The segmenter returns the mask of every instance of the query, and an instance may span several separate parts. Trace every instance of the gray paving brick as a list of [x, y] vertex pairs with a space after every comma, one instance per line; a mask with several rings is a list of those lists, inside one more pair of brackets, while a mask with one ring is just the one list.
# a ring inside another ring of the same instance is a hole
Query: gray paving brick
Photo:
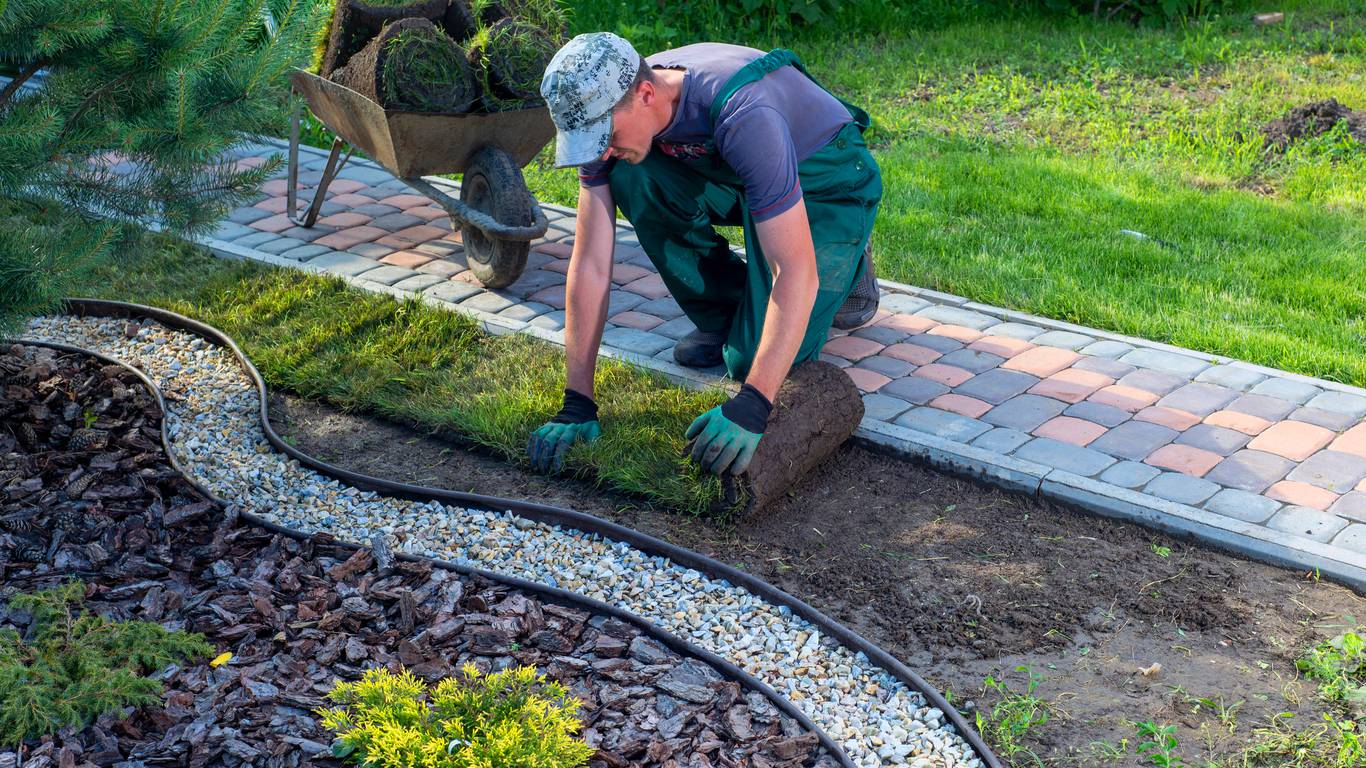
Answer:
[[879, 301], [879, 308], [895, 313], [913, 314], [931, 305], [929, 301], [902, 293], [889, 293], [882, 296]]
[[1118, 379], [1118, 384], [1137, 388], [1157, 395], [1162, 396], [1190, 383], [1189, 378], [1165, 371], [1150, 369], [1138, 369]]
[[495, 292], [482, 290], [479, 294], [470, 297], [459, 304], [462, 309], [473, 309], [495, 314], [515, 304], [514, 300]]
[[1082, 401], [1071, 406], [1064, 411], [1064, 415], [1082, 419], [1107, 427], [1114, 427], [1127, 421], [1133, 416], [1126, 411], [1107, 405], [1090, 401]]
[[543, 314], [554, 311], [554, 307], [538, 302], [529, 301], [513, 305], [499, 312], [499, 316], [521, 321], [527, 322]]
[[917, 367], [910, 363], [890, 357], [879, 355], [874, 355], [860, 361], [856, 366], [879, 373], [893, 379], [897, 379], [910, 374]]
[[1139, 488], [1161, 474], [1160, 470], [1150, 465], [1131, 461], [1120, 461], [1104, 471], [1098, 479], [1103, 482], [1126, 488]]
[[1137, 370], [1134, 366], [1114, 360], [1096, 357], [1084, 357], [1075, 363], [1073, 367], [1083, 370], [1095, 372], [1105, 375], [1117, 380]]
[[229, 242], [246, 236], [258, 232], [259, 230], [231, 221], [221, 221], [210, 235], [212, 238]]
[[1244, 449], [1225, 459], [1217, 465], [1204, 477], [1209, 480], [1229, 487], [1257, 493], [1261, 493], [1274, 483], [1280, 480], [1295, 466], [1294, 462], [1279, 456], [1261, 451]]
[[522, 297], [528, 297], [547, 287], [565, 284], [566, 280], [564, 275], [548, 270], [535, 270], [526, 272], [514, 283], [507, 287], [508, 291]]
[[377, 262], [360, 256], [344, 252], [330, 252], [316, 256], [307, 262], [310, 266], [319, 267], [335, 274], [351, 276], [356, 276], [380, 266]]
[[351, 253], [371, 259], [376, 260], [395, 252], [397, 249], [372, 242], [360, 243], [345, 250]]
[[281, 236], [290, 237], [309, 243], [331, 233], [335, 232], [335, 228], [324, 225], [318, 225], [310, 228], [298, 227], [292, 227], [281, 232]]
[[821, 353], [818, 357], [819, 360], [826, 362], [841, 368], [846, 368], [852, 365], [848, 360], [837, 356], [824, 353]]
[[1290, 505], [1283, 508], [1266, 522], [1267, 527], [1277, 530], [1306, 537], [1321, 542], [1328, 542], [1347, 525], [1347, 521], [1329, 512], [1301, 506]]
[[1228, 365], [1214, 365], [1202, 372], [1196, 377], [1197, 381], [1221, 386], [1242, 392], [1246, 391], [1267, 378], [1265, 374], [1255, 371]]
[[1280, 398], [1255, 394], [1244, 394], [1227, 405], [1226, 409], [1255, 416], [1270, 421], [1280, 421], [1297, 408], [1294, 403]]
[[1330, 507], [1329, 511], [1340, 516], [1366, 523], [1366, 492], [1358, 491], [1353, 491], [1343, 495]]
[[606, 330], [603, 335], [602, 343], [605, 345], [644, 355], [651, 356], [673, 346], [674, 342], [667, 338], [653, 333], [631, 328], [614, 327]]
[[675, 340], [679, 339], [697, 329], [689, 317], [681, 316], [671, 320], [667, 321], [651, 330], [652, 332]]
[[391, 174], [384, 170], [363, 164], [359, 165], [348, 162], [349, 163], [338, 172], [337, 177], [357, 181], [369, 185], [381, 184], [394, 178]]
[[1044, 422], [1060, 414], [1068, 406], [1061, 401], [1036, 395], [1021, 394], [993, 408], [982, 416], [982, 420], [995, 425], [1009, 427], [1025, 431], [1032, 431]]
[[277, 235], [266, 232], [258, 232], [256, 233], [244, 236], [232, 242], [237, 246], [256, 249], [260, 244], [269, 242], [276, 239]]
[[609, 294], [608, 317], [633, 309], [646, 300], [642, 296], [627, 291], [617, 290], [612, 290]]
[[1143, 492], [1168, 500], [1194, 506], [1209, 498], [1221, 489], [1219, 485], [1202, 479], [1175, 472], [1165, 472], [1152, 480], [1143, 488]]
[[1356, 417], [1366, 416], [1366, 397], [1339, 391], [1326, 391], [1313, 397], [1305, 403], [1306, 407], [1346, 414]]
[[912, 403], [878, 393], [863, 394], [864, 412], [865, 418], [870, 418], [876, 421], [889, 422], [912, 407]]
[[1180, 444], [1187, 445], [1216, 453], [1222, 456], [1227, 456], [1244, 447], [1250, 441], [1251, 436], [1229, 429], [1201, 423], [1194, 426], [1182, 433], [1174, 442]]
[[277, 255], [306, 244], [306, 242], [294, 238], [277, 236], [275, 239], [255, 245], [254, 248], [261, 252]]
[[907, 332], [884, 326], [869, 326], [853, 330], [850, 335], [871, 340], [886, 345], [898, 343], [908, 336]]
[[1023, 393], [1038, 382], [1040, 378], [1021, 372], [997, 368], [979, 374], [965, 382], [954, 390], [956, 393], [972, 397], [997, 405]]
[[1179, 435], [1175, 430], [1153, 423], [1137, 421], [1128, 421], [1113, 428], [1090, 444], [1091, 448], [1114, 456], [1135, 461], [1141, 461], [1158, 448], [1169, 443]]
[[480, 287], [458, 280], [447, 280], [439, 284], [431, 286], [423, 291], [424, 295], [454, 303], [458, 303], [484, 291]]
[[413, 276], [400, 280], [392, 285], [395, 289], [419, 293], [432, 286], [445, 282], [445, 279], [437, 275], [425, 274], [414, 274]]
[[[376, 185], [382, 189], [389, 190], [391, 194], [415, 194], [414, 190], [402, 180], [393, 177]], [[458, 191], [457, 188], [445, 184], [441, 184], [437, 187], [446, 189], [449, 191]]]
[[1079, 475], [1090, 477], [1096, 475], [1115, 463], [1115, 459], [1098, 451], [1065, 443], [1047, 438], [1035, 438], [1017, 450], [1013, 455], [1022, 459], [1039, 463]]
[[1067, 331], [1054, 330], [1046, 332], [1031, 339], [1034, 344], [1073, 350], [1078, 350], [1097, 341], [1094, 337]]
[[1215, 385], [1202, 383], [1190, 383], [1170, 393], [1158, 401], [1158, 405], [1186, 411], [1203, 417], [1218, 410], [1239, 397], [1239, 393], [1235, 390]]
[[565, 312], [562, 310], [556, 310], [536, 317], [529, 322], [530, 325], [555, 331], [563, 330], [565, 319]]
[[949, 337], [930, 334], [920, 334], [908, 337], [904, 342], [935, 350], [944, 354], [964, 348], [962, 343]]
[[1192, 356], [1168, 351], [1149, 348], [1138, 348], [1119, 359], [1124, 362], [1143, 368], [1152, 368], [1182, 375], [1190, 380], [1210, 366], [1209, 362]]
[[1086, 355], [1106, 359], [1116, 359], [1133, 350], [1133, 346], [1125, 343], [1112, 340], [1099, 340], [1083, 347], [1079, 351]]
[[390, 215], [395, 213], [399, 213], [399, 209], [392, 206], [375, 203], [371, 203], [351, 208], [353, 212], [369, 216], [375, 219]]
[[289, 259], [302, 262], [325, 253], [331, 252], [332, 249], [322, 246], [310, 243], [289, 250], [279, 254], [283, 258]]
[[1014, 322], [1003, 322], [982, 330], [984, 334], [989, 335], [1002, 336], [1029, 341], [1045, 332], [1043, 328], [1032, 325]]
[[915, 314], [943, 323], [957, 325], [979, 330], [994, 326], [999, 324], [999, 319], [985, 314], [957, 307], [934, 305], [919, 310]]
[[1342, 431], [1355, 424], [1359, 419], [1349, 414], [1341, 413], [1314, 408], [1300, 407], [1290, 414], [1289, 419], [1312, 424], [1337, 432]]
[[394, 232], [414, 226], [426, 223], [425, 219], [399, 212], [376, 217], [368, 225]]
[[362, 273], [362, 277], [366, 280], [390, 286], [403, 280], [420, 275], [414, 270], [392, 265], [380, 265], [375, 269]]
[[1280, 502], [1255, 493], [1237, 489], [1227, 488], [1218, 492], [1204, 504], [1206, 510], [1247, 522], [1260, 523], [1266, 521], [1282, 506]]
[[684, 312], [672, 297], [663, 297], [642, 303], [635, 308], [638, 311], [648, 313], [669, 320], [682, 316]]
[[1304, 403], [1322, 392], [1319, 387], [1303, 382], [1277, 377], [1271, 377], [1252, 387], [1249, 391], [1253, 394], [1277, 398], [1299, 404]]
[[234, 209], [230, 212], [227, 217], [229, 221], [241, 224], [247, 224], [274, 215], [270, 212], [253, 206], [245, 206]]
[[1001, 356], [981, 351], [966, 349], [961, 349], [949, 353], [934, 362], [957, 367], [970, 371], [975, 374], [984, 372], [994, 369], [1006, 360]]
[[[440, 258], [448, 258], [455, 254], [460, 254], [463, 260], [463, 245], [444, 240], [419, 243], [412, 249]], [[534, 252], [528, 254], [528, 266], [533, 263]]]
[[1030, 440], [1031, 436], [1021, 431], [1005, 427], [996, 427], [973, 440], [971, 445], [1003, 455], [1008, 454]]
[[1341, 547], [1350, 551], [1359, 553], [1366, 554], [1366, 525], [1357, 523], [1349, 525], [1332, 539], [1331, 543], [1335, 546]]
[[978, 420], [928, 407], [916, 407], [895, 419], [895, 424], [963, 443], [969, 442], [974, 438], [989, 430], [990, 426]]
[[1308, 483], [1340, 494], [1352, 490], [1366, 475], [1366, 458], [1348, 453], [1330, 450], [1323, 450], [1314, 454], [1300, 464], [1287, 475], [1288, 480]]
[[921, 377], [913, 376], [909, 376], [892, 381], [882, 387], [878, 392], [913, 403], [922, 404], [950, 391], [947, 386]]

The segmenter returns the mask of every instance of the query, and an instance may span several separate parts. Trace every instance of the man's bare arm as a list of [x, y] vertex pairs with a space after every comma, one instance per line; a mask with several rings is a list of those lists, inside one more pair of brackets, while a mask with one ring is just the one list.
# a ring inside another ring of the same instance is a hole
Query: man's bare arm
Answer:
[[761, 247], [772, 273], [773, 285], [760, 342], [746, 382], [757, 389], [771, 402], [789, 371], [805, 335], [819, 286], [819, 278], [808, 218], [803, 200], [799, 200], [794, 206], [781, 214], [756, 225]]
[[614, 245], [615, 209], [609, 185], [581, 187], [577, 209], [576, 235], [567, 275], [565, 340], [567, 373], [567, 387], [594, 398], [594, 377], [597, 355], [606, 319]]

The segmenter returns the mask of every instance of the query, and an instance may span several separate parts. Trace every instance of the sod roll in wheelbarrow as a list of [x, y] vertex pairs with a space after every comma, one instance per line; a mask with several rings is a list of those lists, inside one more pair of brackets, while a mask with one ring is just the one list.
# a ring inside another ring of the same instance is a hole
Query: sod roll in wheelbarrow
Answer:
[[746, 471], [738, 476], [726, 475], [722, 477], [725, 496], [714, 511], [749, 516], [758, 514], [782, 496], [807, 474], [835, 452], [853, 433], [861, 421], [864, 411], [861, 394], [849, 376], [836, 366], [822, 361], [810, 361], [795, 365], [777, 394], [766, 430]]
[[428, 19], [408, 18], [389, 24], [339, 71], [335, 75], [338, 82], [388, 109], [436, 113], [458, 113], [466, 111], [480, 98], [480, 88], [467, 62], [465, 52]]
[[388, 24], [407, 18], [422, 18], [432, 21], [442, 21], [448, 10], [448, 0], [374, 0], [367, 2], [360, 0], [336, 0], [325, 50], [322, 54], [317, 74], [330, 79], [334, 70], [343, 66]]

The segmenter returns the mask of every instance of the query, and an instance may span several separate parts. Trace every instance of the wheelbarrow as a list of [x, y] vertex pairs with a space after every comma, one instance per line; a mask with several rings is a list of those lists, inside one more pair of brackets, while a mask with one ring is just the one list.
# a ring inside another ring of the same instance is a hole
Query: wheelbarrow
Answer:
[[[292, 116], [288, 160], [287, 214], [298, 226], [309, 228], [316, 223], [328, 187], [357, 147], [399, 179], [446, 210], [454, 228], [460, 232], [469, 268], [485, 287], [500, 288], [515, 282], [523, 272], [531, 242], [547, 232], [548, 221], [520, 172], [554, 136], [554, 125], [545, 107], [481, 114], [435, 114], [387, 110], [355, 91], [297, 68], [290, 75], [291, 85], [317, 119], [335, 135], [330, 154], [311, 201], [301, 216], [297, 204], [298, 155], [300, 112], [297, 106]], [[421, 177], [425, 174], [463, 173], [459, 200]]]

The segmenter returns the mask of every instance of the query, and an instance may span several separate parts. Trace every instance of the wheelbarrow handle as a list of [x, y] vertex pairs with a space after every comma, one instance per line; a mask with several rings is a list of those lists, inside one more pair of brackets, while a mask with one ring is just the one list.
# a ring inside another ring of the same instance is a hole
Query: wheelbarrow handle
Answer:
[[548, 228], [548, 221], [533, 195], [528, 192], [527, 196], [534, 216], [533, 224], [525, 226], [511, 226], [502, 224], [487, 214], [469, 206], [437, 187], [418, 177], [403, 178], [405, 183], [427, 196], [443, 208], [458, 222], [467, 223], [489, 236], [505, 240], [528, 241], [544, 235]]

